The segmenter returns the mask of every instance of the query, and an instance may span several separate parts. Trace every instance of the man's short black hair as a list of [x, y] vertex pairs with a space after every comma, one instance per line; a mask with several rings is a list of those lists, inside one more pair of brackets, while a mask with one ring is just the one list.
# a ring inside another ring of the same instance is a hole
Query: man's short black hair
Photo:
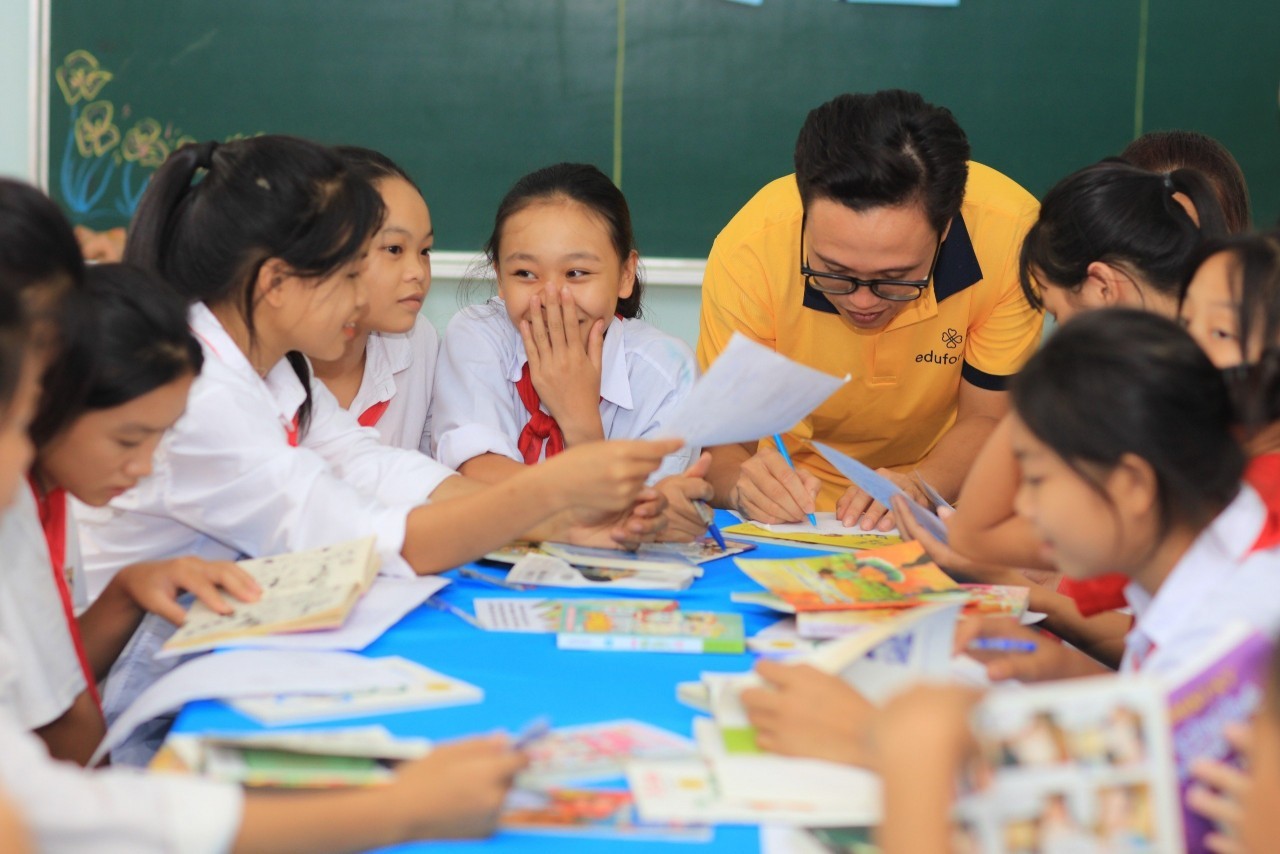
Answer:
[[828, 198], [856, 211], [920, 201], [932, 225], [941, 232], [960, 209], [967, 181], [970, 150], [967, 138], [949, 110], [929, 104], [917, 93], [900, 90], [886, 90], [869, 94], [843, 94], [810, 111], [797, 139], [794, 158], [798, 186], [806, 208], [816, 198]]

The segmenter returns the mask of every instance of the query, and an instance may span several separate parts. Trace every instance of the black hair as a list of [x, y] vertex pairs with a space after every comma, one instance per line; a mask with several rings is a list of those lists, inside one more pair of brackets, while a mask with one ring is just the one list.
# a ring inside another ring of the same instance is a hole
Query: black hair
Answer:
[[[253, 337], [256, 278], [263, 263], [275, 257], [300, 277], [325, 278], [356, 258], [383, 221], [384, 209], [381, 198], [368, 181], [355, 175], [332, 149], [295, 137], [267, 135], [220, 144], [213, 142], [186, 145], [174, 152], [152, 177], [130, 226], [124, 260], [157, 272], [188, 300], [237, 305]], [[305, 433], [311, 413], [310, 373], [304, 354], [290, 351], [286, 356], [309, 394], [299, 412], [299, 433]]]
[[1230, 434], [1234, 413], [1223, 377], [1193, 339], [1175, 322], [1149, 312], [1117, 308], [1080, 314], [1055, 333], [1012, 380], [1010, 390], [1014, 411], [1030, 432], [1101, 492], [1097, 469], [1112, 470], [1129, 453], [1146, 461], [1156, 475], [1162, 535], [1177, 523], [1201, 530], [1232, 500], [1238, 491], [1245, 461], [1243, 450]]
[[[1238, 421], [1249, 434], [1280, 420], [1280, 229], [1258, 234], [1236, 235], [1205, 241], [1193, 258], [1186, 280], [1187, 286], [1201, 265], [1212, 256], [1223, 252], [1232, 256], [1231, 290], [1237, 305], [1237, 322], [1241, 351], [1241, 365], [1223, 371], [1236, 408]], [[1257, 360], [1249, 359], [1248, 346], [1252, 340], [1260, 340], [1263, 346]]]
[[126, 264], [90, 265], [79, 300], [84, 310], [76, 313], [77, 323], [67, 331], [65, 346], [45, 371], [40, 402], [30, 432], [37, 449], [42, 447], [87, 412], [118, 407], [189, 374], [198, 376], [203, 364], [203, 353], [188, 324], [186, 304], [181, 296], [153, 272]]
[[927, 103], [918, 93], [894, 89], [867, 94], [842, 94], [809, 112], [795, 145], [794, 161], [797, 183], [805, 208], [816, 198], [827, 198], [856, 211], [920, 201], [933, 228], [940, 234], [960, 210], [968, 177], [970, 147], [966, 136], [950, 110]]
[[83, 278], [85, 266], [80, 248], [71, 226], [53, 201], [37, 189], [16, 179], [0, 178], [0, 277], [8, 288], [21, 292], [32, 286], [65, 281], [76, 286]]
[[1120, 158], [1140, 168], [1157, 173], [1168, 173], [1184, 168], [1196, 170], [1208, 179], [1214, 190], [1224, 215], [1226, 228], [1231, 233], [1244, 233], [1251, 229], [1251, 216], [1249, 195], [1243, 171], [1230, 151], [1217, 140], [1198, 132], [1179, 130], [1148, 132], [1133, 141], [1121, 152]]
[[[494, 228], [483, 249], [488, 261], [496, 267], [502, 230], [510, 217], [536, 202], [562, 198], [574, 201], [586, 207], [607, 225], [611, 240], [623, 264], [636, 249], [629, 208], [625, 197], [611, 179], [593, 165], [578, 163], [559, 163], [530, 173], [519, 179], [503, 198], [495, 216]], [[639, 318], [642, 312], [641, 303], [643, 288], [638, 265], [634, 286], [629, 296], [618, 301], [616, 312], [624, 318]]]
[[421, 190], [405, 170], [387, 156], [375, 150], [357, 146], [334, 146], [334, 151], [338, 154], [346, 168], [359, 177], [371, 184], [384, 179], [399, 179], [411, 184], [421, 195]]
[[21, 299], [16, 290], [0, 282], [0, 417], [7, 418], [21, 380], [25, 362], [28, 357], [27, 348], [29, 333], [26, 315]]
[[[1178, 296], [1191, 257], [1201, 239], [1225, 234], [1225, 222], [1215, 195], [1206, 178], [1192, 169], [1179, 169], [1167, 175], [1152, 173], [1113, 158], [1081, 169], [1061, 180], [1044, 195], [1037, 220], [1024, 238], [1019, 257], [1019, 275], [1023, 291], [1031, 305], [1043, 310], [1044, 304], [1037, 287], [1063, 287], [1075, 293], [1085, 282], [1090, 263], [1127, 264], [1154, 290], [1175, 300]], [[1198, 214], [1199, 227], [1174, 196], [1175, 191], [1187, 195]]]

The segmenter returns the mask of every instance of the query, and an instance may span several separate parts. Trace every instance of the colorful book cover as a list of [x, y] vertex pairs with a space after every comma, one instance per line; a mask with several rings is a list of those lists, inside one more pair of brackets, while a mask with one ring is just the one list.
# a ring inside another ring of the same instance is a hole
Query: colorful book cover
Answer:
[[740, 614], [721, 612], [633, 610], [622, 611], [571, 602], [566, 604], [557, 639], [558, 648], [621, 651], [658, 651], [700, 653], [705, 652], [742, 653], [745, 648], [744, 625]]
[[531, 790], [545, 790], [613, 779], [622, 775], [626, 763], [640, 759], [667, 759], [691, 756], [696, 750], [691, 740], [645, 722], [624, 719], [575, 726], [557, 727], [527, 747], [529, 765], [516, 779], [517, 788]]
[[963, 612], [965, 616], [1001, 617], [1020, 619], [1027, 609], [1030, 591], [1028, 587], [1007, 585], [963, 584], [960, 588], [970, 596]]
[[554, 633], [559, 630], [566, 604], [573, 602], [580, 606], [589, 606], [615, 610], [676, 610], [679, 602], [669, 599], [601, 599], [579, 600], [519, 598], [515, 597], [482, 597], [474, 600], [476, 618], [486, 630], [493, 631], [529, 633]]
[[722, 528], [722, 533], [729, 535], [746, 536], [755, 538], [822, 545], [848, 549], [875, 549], [902, 542], [901, 537], [895, 532], [880, 533], [864, 531], [858, 528], [847, 528], [837, 521], [834, 513], [827, 512], [815, 514], [819, 524], [815, 527], [806, 523], [790, 525], [764, 524], [747, 521]]
[[633, 797], [629, 791], [612, 789], [557, 789], [541, 792], [514, 789], [509, 797], [499, 820], [501, 830], [516, 833], [603, 839], [649, 839], [691, 842], [708, 842], [714, 837], [710, 826], [665, 822], [641, 822], [636, 815]]
[[961, 594], [960, 587], [930, 560], [919, 543], [914, 541], [853, 554], [836, 554], [797, 559], [765, 560], [735, 559], [736, 566], [774, 595], [795, 607], [797, 612], [809, 611], [902, 608]]
[[[1226, 740], [1225, 728], [1228, 723], [1245, 723], [1257, 708], [1263, 696], [1271, 644], [1266, 637], [1240, 624], [1227, 628], [1209, 648], [1198, 666], [1194, 663], [1169, 693], [1169, 710], [1180, 795], [1184, 802], [1191, 784], [1190, 767], [1197, 759], [1207, 758], [1239, 764], [1239, 758]], [[1212, 822], [1184, 806], [1183, 815], [1187, 851], [1191, 854], [1206, 852], [1204, 836], [1215, 829]]]

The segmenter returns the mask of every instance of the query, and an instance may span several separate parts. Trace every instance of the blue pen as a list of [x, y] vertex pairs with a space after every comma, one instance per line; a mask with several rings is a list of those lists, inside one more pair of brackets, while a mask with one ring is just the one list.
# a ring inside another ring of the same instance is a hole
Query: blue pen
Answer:
[[1035, 652], [1038, 648], [1036, 642], [1006, 638], [978, 638], [971, 641], [968, 645], [968, 650], [979, 651], [1021, 653], [1028, 653]]
[[551, 722], [547, 716], [539, 716], [524, 725], [513, 739], [512, 748], [516, 750], [525, 750], [533, 743], [546, 736], [551, 731]]
[[533, 589], [528, 585], [520, 584], [509, 582], [501, 578], [496, 578], [485, 573], [467, 567], [463, 567], [458, 570], [460, 576], [482, 583], [511, 590], [520, 591], [527, 591]]
[[[780, 434], [774, 434], [773, 438], [776, 446], [785, 461], [792, 470], [796, 470], [794, 463], [786, 447]], [[812, 513], [808, 513], [807, 517], [812, 526], [817, 527], [816, 516]]]
[[695, 505], [703, 522], [706, 526], [707, 532], [722, 551], [727, 550], [727, 546], [722, 534], [718, 527], [714, 521], [714, 512], [706, 502], [700, 501], [696, 501]]
[[484, 626], [475, 618], [463, 610], [453, 605], [443, 601], [432, 598], [428, 598], [423, 604], [428, 607], [452, 614], [472, 626], [483, 630]]

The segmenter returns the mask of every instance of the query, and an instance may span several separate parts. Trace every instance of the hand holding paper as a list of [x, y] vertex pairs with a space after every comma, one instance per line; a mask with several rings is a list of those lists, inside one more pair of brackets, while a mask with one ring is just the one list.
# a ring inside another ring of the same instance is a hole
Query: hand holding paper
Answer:
[[893, 498], [898, 495], [904, 498], [913, 518], [941, 543], [948, 543], [948, 535], [946, 527], [935, 513], [919, 504], [900, 488], [889, 480], [864, 464], [820, 442], [814, 442], [813, 446], [843, 475], [886, 508], [891, 507]]

